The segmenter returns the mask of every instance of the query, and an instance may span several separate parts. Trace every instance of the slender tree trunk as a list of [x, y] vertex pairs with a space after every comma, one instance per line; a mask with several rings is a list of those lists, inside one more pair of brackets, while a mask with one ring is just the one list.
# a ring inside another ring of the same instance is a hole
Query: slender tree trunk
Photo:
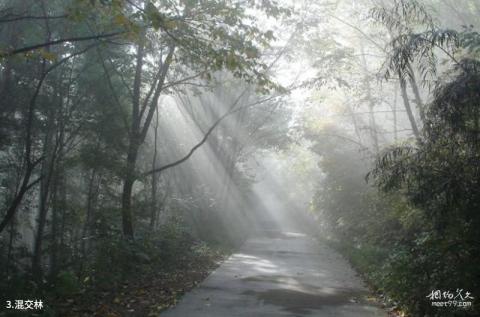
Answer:
[[[168, 70], [172, 61], [175, 48], [174, 46], [169, 47], [169, 51], [158, 72], [158, 79], [152, 99], [144, 100], [140, 109], [141, 99], [140, 94], [142, 78], [142, 69], [144, 57], [144, 46], [145, 34], [143, 33], [139, 42], [137, 49], [136, 68], [133, 89], [132, 112], [132, 120], [129, 138], [126, 166], [122, 195], [122, 222], [123, 234], [126, 239], [134, 239], [134, 233], [132, 207], [132, 198], [133, 188], [136, 178], [136, 163], [140, 146], [144, 141], [153, 118], [161, 92], [163, 88]], [[145, 113], [146, 114], [143, 125], [141, 123]]]
[[8, 277], [10, 265], [12, 258], [13, 248], [16, 231], [15, 230], [15, 219], [13, 219], [10, 224], [8, 248], [7, 254], [6, 267], [6, 274]]
[[[32, 273], [35, 278], [39, 279], [43, 276], [41, 260], [42, 262], [42, 251], [43, 237], [47, 219], [47, 215], [49, 207], [50, 189], [50, 185], [53, 173], [55, 162], [55, 151], [56, 153], [59, 139], [55, 147], [53, 144], [54, 133], [56, 126], [55, 119], [57, 112], [53, 107], [53, 105], [50, 105], [47, 118], [47, 129], [45, 137], [43, 155], [48, 160], [44, 160], [42, 164], [41, 174], [45, 176], [40, 183], [40, 202], [36, 236], [34, 244], [34, 249], [32, 261]], [[45, 26], [47, 42], [51, 41], [52, 35], [50, 27], [49, 20], [45, 19]], [[41, 6], [44, 16], [47, 16], [47, 9], [44, 0], [41, 1]], [[59, 81], [58, 81], [54, 91], [54, 96], [60, 92]], [[50, 46], [46, 45], [45, 50], [50, 53]], [[61, 110], [62, 102], [61, 98], [59, 104]]]
[[23, 157], [24, 172], [20, 186], [6, 210], [5, 215], [0, 224], [0, 234], [13, 218], [25, 195], [29, 190], [41, 181], [42, 177], [38, 178], [32, 182], [29, 182], [37, 165], [42, 162], [43, 157], [33, 161], [32, 155], [33, 135], [33, 128], [35, 116], [36, 102], [46, 75], [45, 70], [45, 60], [42, 62], [40, 79], [36, 86], [34, 93], [30, 99], [29, 104], [24, 114], [24, 124], [25, 128], [24, 145], [24, 159]]
[[82, 231], [81, 248], [82, 257], [84, 257], [86, 252], [86, 241], [89, 235], [89, 231], [91, 230], [94, 199], [94, 195], [96, 195], [96, 191], [94, 188], [94, 184], [97, 176], [95, 167], [94, 169], [93, 167], [89, 180], [87, 197], [86, 206], [86, 218], [83, 227]]
[[[53, 184], [52, 189], [53, 194], [52, 201], [52, 212], [51, 235], [50, 244], [51, 242], [50, 261], [50, 270], [49, 274], [52, 279], [57, 275], [58, 271], [58, 264], [59, 232], [60, 216], [60, 212], [66, 208], [66, 192], [65, 173], [64, 166], [62, 165], [57, 167]], [[63, 158], [60, 153], [58, 160], [60, 163]]]
[[127, 162], [124, 181], [122, 196], [122, 223], [123, 233], [126, 238], [131, 239], [134, 237], [133, 220], [131, 207], [133, 187], [135, 180], [135, 172], [136, 162], [138, 154], [138, 146], [134, 144], [131, 144], [128, 153], [127, 158]]
[[355, 135], [357, 136], [358, 142], [362, 143], [361, 132], [360, 134], [360, 129], [357, 117], [354, 111], [351, 106], [347, 101], [346, 103], [347, 109], [351, 116], [353, 125], [354, 127]]
[[[15, 95], [13, 95], [11, 90], [15, 82], [15, 74], [11, 59], [6, 59], [2, 62], [4, 67], [0, 73], [0, 99], [2, 102], [2, 106], [0, 109], [0, 120], [9, 120], [14, 113], [16, 102]], [[19, 38], [20, 39], [24, 37], [24, 29], [18, 26], [22, 21], [14, 21], [10, 23], [2, 24], [2, 28], [5, 33], [4, 33], [8, 39], [8, 46], [13, 47], [18, 47]], [[19, 12], [26, 12], [28, 4], [24, 1], [17, 1]]]
[[90, 175], [88, 182], [88, 190], [86, 202], [86, 218], [82, 230], [80, 246], [80, 252], [79, 267], [77, 275], [80, 276], [83, 274], [83, 270], [89, 248], [89, 242], [91, 233], [94, 222], [93, 219], [94, 210], [96, 203], [96, 198], [98, 195], [98, 186], [95, 185], [97, 178], [97, 169], [93, 168]]
[[394, 140], [396, 142], [398, 142], [398, 131], [397, 114], [398, 90], [398, 86], [395, 85], [394, 95], [394, 99], [392, 107], [393, 118]]
[[66, 119], [64, 115], [64, 105], [68, 106], [69, 102], [68, 97], [64, 103], [64, 96], [62, 84], [62, 76], [60, 76], [58, 85], [60, 90], [59, 101], [60, 106], [58, 112], [58, 132], [56, 163], [53, 173], [52, 196], [51, 230], [50, 245], [51, 245], [50, 258], [50, 270], [49, 274], [52, 279], [58, 274], [58, 242], [59, 220], [59, 214], [61, 210], [66, 208], [66, 187], [64, 159], [64, 152], [65, 132]]
[[150, 231], [154, 231], [156, 227], [157, 211], [157, 204], [158, 206], [157, 199], [157, 187], [158, 175], [152, 175], [151, 194], [151, 202], [150, 223]]
[[47, 125], [47, 130], [44, 142], [43, 156], [47, 159], [42, 162], [41, 174], [45, 176], [40, 183], [39, 210], [37, 221], [37, 230], [35, 239], [33, 256], [32, 261], [32, 272], [36, 278], [41, 278], [43, 272], [41, 267], [42, 249], [44, 234], [49, 208], [50, 190], [51, 182], [54, 171], [56, 146], [53, 143], [53, 137], [55, 126], [55, 111], [51, 110], [49, 116], [49, 121]]
[[406, 84], [405, 80], [402, 78], [400, 72], [399, 73], [399, 78], [400, 84], [401, 94], [406, 112], [412, 128], [413, 133], [418, 142], [420, 143], [421, 141], [419, 130], [416, 123], [415, 118], [412, 111], [408, 97], [407, 91]]
[[[151, 183], [151, 202], [150, 225], [150, 231], [154, 231], [156, 226], [157, 210], [157, 187], [158, 180], [160, 175], [154, 174], [153, 173]], [[159, 120], [158, 109], [156, 109], [156, 118], [154, 132], [154, 152], [152, 162], [152, 169], [156, 169], [156, 165], [158, 148], [157, 141], [158, 143], [158, 136]]]
[[35, 166], [37, 164], [28, 164], [25, 173], [23, 177], [21, 186], [18, 192], [13, 199], [6, 211], [3, 219], [0, 225], [0, 234], [10, 222], [13, 218], [25, 195], [27, 191], [38, 183], [42, 178], [37, 178], [34, 182], [30, 183], [29, 182]]
[[374, 111], [374, 103], [372, 99], [371, 92], [371, 87], [369, 82], [367, 79], [367, 94], [369, 113], [370, 130], [374, 146], [375, 152], [377, 155], [379, 152], [379, 146], [377, 130], [376, 121]]
[[57, 242], [58, 220], [58, 196], [57, 198], [59, 184], [60, 180], [58, 175], [55, 175], [52, 186], [52, 208], [51, 215], [50, 248], [50, 262], [49, 275], [52, 279], [56, 275], [57, 261]]
[[[379, 145], [375, 115], [374, 110], [375, 104], [372, 95], [372, 91], [369, 78], [368, 79], [368, 72], [366, 76], [365, 79], [367, 99], [369, 112], [369, 118], [370, 134], [373, 142], [375, 153], [378, 154], [379, 152]], [[365, 57], [364, 47], [362, 43], [361, 47], [362, 61], [366, 72], [368, 71], [367, 64]]]
[[163, 195], [163, 197], [161, 201], [157, 206], [156, 218], [155, 222], [157, 227], [162, 224], [164, 223], [162, 222], [160, 217], [165, 214], [164, 213], [167, 200], [167, 199], [170, 193], [170, 185], [168, 181], [165, 184], [165, 191]]
[[[33, 162], [32, 148], [33, 142], [33, 130], [35, 115], [36, 102], [43, 84], [47, 75], [45, 58], [43, 60], [40, 69], [40, 75], [33, 94], [26, 109], [23, 117], [25, 118], [24, 127], [25, 125], [24, 148], [23, 167], [25, 170], [20, 188], [7, 208], [4, 218], [0, 223], [0, 234], [13, 218], [25, 195], [31, 188], [41, 181], [41, 177], [32, 182], [30, 182], [33, 172], [36, 167], [43, 159], [39, 159]], [[48, 25], [46, 23], [47, 31], [47, 39], [50, 39], [50, 33]], [[26, 2], [22, 1], [22, 8], [26, 6]], [[16, 39], [18, 38], [18, 33]]]
[[135, 74], [134, 80], [132, 102], [132, 114], [131, 125], [129, 135], [129, 139], [125, 174], [122, 195], [122, 222], [123, 234], [125, 238], [134, 239], [133, 220], [131, 206], [131, 199], [135, 177], [136, 159], [137, 161], [138, 151], [140, 144], [139, 134], [141, 123], [140, 98], [144, 57], [145, 42], [146, 38], [145, 29], [141, 33], [137, 48]]
[[409, 80], [410, 85], [414, 94], [415, 100], [414, 98], [415, 103], [417, 106], [420, 117], [422, 124], [425, 122], [425, 118], [424, 107], [422, 99], [416, 80], [413, 69], [409, 63], [407, 66], [410, 73]]
[[42, 277], [41, 259], [42, 255], [42, 248], [44, 232], [46, 224], [48, 210], [49, 208], [48, 204], [49, 194], [49, 180], [41, 183], [39, 214], [37, 220], [37, 229], [35, 237], [33, 257], [32, 260], [32, 272], [35, 277], [40, 278]]
[[59, 236], [59, 246], [60, 250], [63, 250], [65, 245], [65, 232], [67, 217], [66, 206], [67, 208], [66, 201], [66, 189], [67, 185], [66, 178], [64, 178], [63, 182], [64, 188], [63, 186], [61, 194], [62, 198], [62, 201], [64, 201], [64, 208], [61, 209], [61, 222]]

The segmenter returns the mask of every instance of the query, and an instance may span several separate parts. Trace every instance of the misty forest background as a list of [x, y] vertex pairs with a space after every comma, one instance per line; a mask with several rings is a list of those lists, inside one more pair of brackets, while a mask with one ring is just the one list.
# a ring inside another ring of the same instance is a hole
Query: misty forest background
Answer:
[[174, 304], [177, 297], [200, 281], [225, 256], [266, 223], [286, 220], [274, 218], [279, 208], [298, 215], [298, 226], [304, 226], [342, 252], [395, 312], [419, 316], [479, 316], [476, 299], [472, 309], [433, 309], [426, 297], [432, 290], [464, 289], [480, 297], [480, 65], [479, 2], [471, 0], [329, 0], [307, 1], [240, 0], [0, 0], [0, 281], [1, 299], [44, 298], [46, 305], [43, 316], [57, 316], [66, 311], [116, 316], [137, 305], [144, 316]]

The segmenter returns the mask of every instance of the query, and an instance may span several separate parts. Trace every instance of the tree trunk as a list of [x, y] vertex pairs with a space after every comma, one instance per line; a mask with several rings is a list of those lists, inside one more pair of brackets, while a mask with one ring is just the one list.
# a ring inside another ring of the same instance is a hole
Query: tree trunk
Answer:
[[16, 233], [15, 219], [13, 219], [10, 223], [10, 227], [8, 247], [6, 263], [6, 274], [8, 277], [9, 273], [10, 263], [12, 259], [12, 255], [13, 251], [14, 240]]
[[33, 130], [35, 115], [36, 102], [46, 76], [45, 67], [45, 59], [42, 63], [40, 78], [36, 86], [34, 93], [30, 99], [29, 104], [24, 114], [24, 124], [25, 128], [24, 145], [24, 156], [23, 161], [25, 172], [24, 172], [20, 187], [7, 208], [5, 215], [0, 225], [0, 234], [13, 218], [25, 195], [31, 188], [41, 181], [42, 177], [37, 178], [34, 182], [30, 182], [33, 172], [36, 167], [43, 159], [43, 157], [33, 161], [32, 155], [33, 135]]
[[88, 190], [86, 202], [86, 217], [85, 221], [83, 225], [80, 246], [80, 251], [79, 268], [77, 274], [79, 276], [83, 275], [83, 270], [85, 262], [86, 255], [88, 254], [89, 246], [88, 242], [90, 238], [92, 228], [94, 223], [93, 217], [96, 200], [98, 193], [98, 186], [94, 185], [97, 178], [97, 172], [95, 168], [93, 168], [90, 177], [88, 181]]
[[[52, 279], [57, 275], [58, 271], [58, 267], [59, 232], [60, 216], [60, 212], [66, 208], [66, 184], [65, 171], [63, 166], [57, 166], [55, 177], [53, 184], [52, 213], [51, 236], [50, 268], [49, 274]], [[62, 159], [62, 155], [59, 155], [58, 161], [60, 162]], [[61, 231], [60, 234], [64, 234]]]
[[[161, 92], [163, 88], [167, 73], [173, 58], [175, 47], [171, 46], [165, 59], [161, 64], [158, 74], [158, 80], [151, 100], [145, 99], [140, 110], [141, 102], [140, 92], [142, 79], [142, 69], [144, 57], [144, 44], [145, 34], [143, 33], [139, 42], [137, 49], [136, 68], [133, 88], [132, 113], [132, 120], [130, 132], [126, 165], [122, 195], [122, 220], [123, 234], [126, 239], [134, 239], [134, 233], [132, 207], [132, 198], [133, 188], [136, 178], [135, 168], [140, 146], [144, 141], [153, 118]], [[141, 124], [144, 114], [146, 114], [143, 126]]]
[[394, 99], [392, 107], [393, 119], [394, 137], [394, 141], [397, 142], [398, 140], [398, 132], [397, 113], [398, 92], [398, 88], [395, 84], [394, 97]]
[[55, 153], [57, 149], [53, 142], [53, 137], [55, 126], [55, 112], [52, 108], [48, 115], [49, 121], [47, 124], [47, 130], [44, 142], [43, 156], [47, 159], [42, 162], [41, 174], [44, 176], [40, 183], [39, 210], [37, 221], [37, 230], [34, 245], [34, 251], [32, 261], [32, 272], [36, 278], [40, 278], [42, 274], [41, 262], [43, 238], [46, 224], [49, 207], [50, 189], [51, 182], [54, 170], [55, 161], [56, 161]]
[[[5, 215], [0, 225], [0, 234], [13, 218], [25, 195], [32, 187], [42, 180], [42, 177], [38, 178], [34, 181], [30, 183], [30, 179], [37, 164], [41, 162], [42, 158], [32, 162], [33, 131], [35, 115], [36, 102], [43, 84], [47, 75], [48, 71], [46, 71], [46, 60], [43, 58], [40, 69], [40, 74], [39, 79], [32, 96], [29, 101], [29, 103], [25, 110], [24, 117], [25, 134], [24, 139], [24, 153], [23, 162], [25, 170], [20, 188], [7, 208]], [[47, 35], [47, 39], [49, 39], [51, 34], [50, 33], [48, 22], [46, 22]], [[26, 2], [21, 1], [22, 8], [26, 6]], [[15, 40], [19, 38], [18, 33], [15, 38]], [[44, 12], [45, 14], [45, 9], [43, 5]], [[16, 33], [19, 30], [15, 30]]]
[[[151, 183], [151, 200], [150, 227], [150, 231], [154, 231], [156, 226], [157, 212], [157, 187], [158, 180], [160, 175], [153, 173]], [[156, 169], [156, 164], [158, 148], [157, 141], [158, 143], [158, 133], [159, 123], [158, 108], [156, 111], [156, 117], [154, 133], [154, 152], [152, 162], [152, 169]]]
[[131, 206], [131, 198], [133, 190], [133, 186], [135, 181], [135, 169], [136, 161], [138, 153], [138, 148], [135, 150], [135, 146], [131, 145], [127, 158], [127, 166], [125, 174], [123, 189], [122, 194], [122, 222], [123, 234], [125, 238], [129, 239], [133, 239], [134, 237], [133, 220]]
[[407, 65], [407, 66], [410, 73], [409, 80], [409, 82], [412, 88], [412, 90], [414, 94], [415, 99], [414, 100], [417, 106], [421, 121], [423, 123], [425, 122], [425, 118], [424, 107], [422, 99], [420, 93], [413, 70], [410, 64]]
[[60, 106], [58, 112], [58, 127], [57, 129], [58, 133], [56, 161], [55, 171], [53, 172], [52, 197], [51, 233], [50, 244], [51, 244], [50, 259], [50, 268], [49, 275], [52, 279], [58, 274], [58, 242], [59, 216], [60, 210], [64, 210], [66, 207], [66, 188], [65, 167], [63, 163], [65, 152], [64, 146], [65, 138], [65, 128], [66, 124], [64, 114], [63, 105], [68, 106], [68, 98], [64, 103], [64, 94], [62, 88], [62, 75], [59, 78], [59, 85], [61, 91], [59, 95], [59, 102]]
[[415, 137], [420, 144], [421, 141], [420, 134], [413, 114], [408, 97], [405, 80], [402, 78], [400, 72], [399, 73], [399, 77], [401, 93], [405, 109], [407, 113], [412, 129], [413, 133]]
[[[374, 111], [375, 104], [373, 99], [371, 90], [370, 81], [367, 74], [365, 79], [367, 99], [369, 112], [369, 118], [370, 134], [373, 142], [375, 154], [379, 154], [379, 144], [377, 130], [376, 121]], [[362, 60], [365, 71], [368, 71], [367, 64], [365, 57], [365, 53], [363, 44], [362, 43], [361, 48]]]
[[144, 44], [146, 37], [145, 30], [142, 30], [137, 47], [135, 74], [134, 80], [132, 102], [132, 115], [130, 131], [128, 141], [128, 148], [126, 164], [122, 194], [122, 222], [123, 234], [126, 239], [134, 239], [133, 220], [131, 206], [131, 199], [135, 177], [135, 170], [138, 151], [140, 145], [139, 134], [141, 122], [140, 100], [144, 54], [145, 45]]
[[374, 111], [374, 103], [372, 99], [371, 92], [371, 88], [370, 84], [367, 79], [367, 95], [369, 112], [369, 116], [370, 130], [374, 146], [375, 152], [377, 155], [379, 152], [379, 145], [377, 132], [375, 116]]

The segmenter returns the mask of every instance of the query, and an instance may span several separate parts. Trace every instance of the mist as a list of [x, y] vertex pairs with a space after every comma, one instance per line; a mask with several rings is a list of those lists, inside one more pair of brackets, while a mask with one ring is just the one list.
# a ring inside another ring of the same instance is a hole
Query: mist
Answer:
[[273, 0], [231, 1], [97, 0], [0, 0], [0, 284], [1, 316], [449, 316], [477, 316], [479, 312], [480, 141], [480, 79], [480, 3], [468, 0], [327, 0], [305, 1]]

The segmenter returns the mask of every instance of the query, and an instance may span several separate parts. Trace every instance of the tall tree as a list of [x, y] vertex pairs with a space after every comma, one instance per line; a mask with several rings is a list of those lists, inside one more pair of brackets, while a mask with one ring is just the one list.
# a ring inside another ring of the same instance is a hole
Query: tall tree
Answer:
[[[265, 46], [273, 37], [271, 30], [261, 31], [254, 22], [254, 17], [248, 15], [245, 7], [226, 2], [197, 2], [163, 3], [158, 8], [155, 1], [144, 1], [132, 6], [143, 13], [136, 22], [140, 28], [136, 45], [135, 70], [132, 86], [131, 116], [124, 174], [122, 198], [122, 220], [124, 236], [130, 239], [134, 238], [132, 203], [131, 199], [135, 181], [137, 178], [136, 165], [140, 148], [145, 140], [158, 105], [158, 101], [166, 86], [181, 85], [184, 79], [175, 77], [176, 73], [188, 73], [187, 78], [196, 77], [210, 78], [209, 73], [226, 68], [235, 75], [248, 81], [255, 82], [267, 89], [274, 87], [263, 72], [265, 65], [260, 61], [257, 46]], [[257, 7], [270, 15], [278, 15], [284, 12], [269, 3], [264, 3]], [[146, 65], [145, 61], [152, 57], [155, 61], [153, 65]], [[145, 76], [145, 72], [155, 70], [153, 76]], [[244, 20], [252, 20], [252, 25], [244, 24]], [[159, 50], [164, 53], [157, 57]], [[167, 76], [171, 81], [167, 84]]]

